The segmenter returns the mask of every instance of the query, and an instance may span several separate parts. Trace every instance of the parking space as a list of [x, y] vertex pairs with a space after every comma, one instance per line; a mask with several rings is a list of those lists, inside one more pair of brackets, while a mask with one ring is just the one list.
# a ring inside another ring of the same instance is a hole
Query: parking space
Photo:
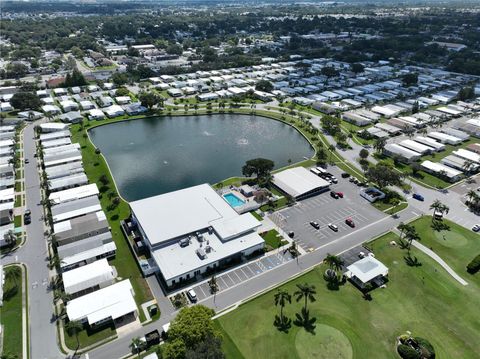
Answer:
[[[276, 252], [270, 253], [254, 261], [219, 275], [216, 276], [218, 287], [220, 292], [237, 285], [254, 277], [281, 265], [293, 259], [289, 252], [279, 251], [281, 252], [274, 251]], [[208, 282], [204, 282], [193, 287], [192, 288], [196, 293], [199, 302], [200, 301], [212, 295], [210, 289]]]
[[353, 248], [341, 254], [340, 256], [343, 260], [344, 262], [344, 266], [343, 264], [344, 269], [351, 265], [370, 253], [370, 251], [364, 247], [360, 245], [358, 246]]
[[[385, 217], [385, 214], [379, 211], [359, 195], [360, 188], [346, 179], [342, 179], [338, 170], [332, 169], [328, 169], [338, 178], [339, 183], [331, 186], [332, 191], [342, 192], [344, 198], [335, 199], [327, 192], [301, 201], [292, 207], [283, 210], [271, 216], [272, 220], [286, 232], [293, 231], [295, 234], [295, 239], [298, 245], [302, 247], [305, 251], [311, 251], [327, 243]], [[355, 226], [354, 229], [345, 223], [347, 218], [351, 218]], [[338, 231], [334, 231], [327, 226], [332, 223], [338, 227]], [[314, 221], [320, 225], [319, 229], [315, 229], [309, 222]]]

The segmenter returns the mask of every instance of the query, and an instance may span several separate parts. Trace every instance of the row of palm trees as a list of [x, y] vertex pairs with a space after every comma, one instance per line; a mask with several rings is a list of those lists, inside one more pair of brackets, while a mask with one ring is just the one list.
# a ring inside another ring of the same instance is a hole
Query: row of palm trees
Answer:
[[470, 190], [466, 195], [467, 199], [467, 204], [472, 210], [477, 211], [480, 209], [480, 196], [478, 192], [474, 190]]
[[[315, 302], [316, 300], [315, 296], [316, 292], [315, 286], [307, 283], [302, 284], [297, 284], [297, 290], [293, 294], [294, 299], [295, 297], [296, 302], [305, 301], [302, 310], [302, 314], [296, 314], [299, 323], [305, 322], [309, 319], [308, 304], [310, 302]], [[291, 319], [287, 318], [284, 313], [284, 307], [288, 304], [292, 304], [292, 296], [287, 290], [283, 289], [279, 289], [274, 296], [274, 302], [277, 307], [280, 307], [280, 316], [276, 316], [274, 324], [281, 330], [288, 330], [291, 324]]]

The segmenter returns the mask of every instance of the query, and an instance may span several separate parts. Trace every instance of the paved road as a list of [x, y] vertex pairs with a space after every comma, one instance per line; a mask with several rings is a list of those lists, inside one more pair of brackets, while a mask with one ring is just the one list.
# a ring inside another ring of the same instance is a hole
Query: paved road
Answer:
[[25, 165], [25, 175], [26, 207], [31, 210], [31, 223], [25, 227], [27, 236], [26, 243], [16, 251], [1, 259], [3, 264], [18, 262], [26, 264], [28, 272], [29, 318], [30, 326], [29, 330], [31, 359], [53, 359], [65, 357], [58, 350], [55, 322], [51, 320], [53, 316], [53, 293], [49, 289], [49, 276], [47, 246], [44, 236], [43, 208], [40, 203], [41, 199], [39, 174], [36, 165], [34, 135], [34, 124], [28, 124], [24, 131], [24, 154], [31, 162]]

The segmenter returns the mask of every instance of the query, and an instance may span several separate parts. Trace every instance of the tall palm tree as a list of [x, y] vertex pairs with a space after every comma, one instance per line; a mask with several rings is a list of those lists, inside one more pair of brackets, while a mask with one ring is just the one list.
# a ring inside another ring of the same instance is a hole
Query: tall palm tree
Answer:
[[462, 165], [462, 170], [464, 170], [467, 176], [470, 172], [473, 166], [474, 166], [474, 162], [471, 160], [467, 159], [467, 161], [466, 159]]
[[303, 299], [304, 299], [304, 310], [307, 311], [307, 305], [308, 301], [313, 302], [317, 299], [315, 299], [316, 292], [315, 287], [314, 285], [310, 285], [307, 283], [303, 284], [297, 284], [298, 289], [294, 294], [296, 298], [297, 303], [298, 302]]
[[386, 139], [384, 138], [379, 138], [374, 142], [373, 146], [374, 148], [377, 152], [381, 152], [384, 148], [386, 144]]
[[216, 294], [219, 290], [219, 287], [215, 275], [213, 275], [211, 279], [208, 282], [208, 284], [210, 288], [211, 293], [213, 293], [214, 297], [214, 304], [216, 299]]
[[405, 238], [407, 239], [408, 243], [408, 251], [410, 251], [411, 245], [413, 241], [414, 240], [419, 241], [421, 238], [414, 227], [412, 225], [412, 229], [407, 231]]
[[80, 345], [78, 336], [79, 332], [83, 330], [83, 324], [78, 321], [70, 321], [65, 324], [65, 329], [69, 335], [75, 335], [77, 343], [76, 349], [75, 349], [73, 357], [75, 357]]
[[472, 205], [479, 202], [480, 201], [480, 197], [475, 190], [470, 190], [466, 195], [467, 198], [469, 203]]
[[324, 261], [325, 261], [328, 266], [329, 264], [330, 269], [335, 271], [339, 271], [341, 270], [344, 263], [344, 261], [338, 256], [327, 253], [327, 255]]
[[280, 317], [282, 324], [284, 321], [284, 317], [283, 310], [285, 306], [287, 303], [291, 304], [291, 295], [285, 290], [278, 290], [274, 297], [276, 306], [280, 306]]
[[21, 268], [17, 265], [14, 265], [5, 269], [5, 281], [13, 281], [16, 288], [18, 288], [18, 282], [22, 276], [22, 272]]
[[141, 347], [143, 343], [141, 339], [139, 337], [136, 337], [132, 338], [130, 346], [132, 349], [132, 351], [136, 352], [138, 358], [140, 357]]

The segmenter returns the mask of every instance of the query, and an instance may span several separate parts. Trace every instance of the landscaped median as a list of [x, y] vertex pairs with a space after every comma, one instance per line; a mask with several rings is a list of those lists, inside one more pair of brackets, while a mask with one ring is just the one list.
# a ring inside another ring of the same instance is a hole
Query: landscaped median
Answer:
[[3, 355], [7, 356], [9, 353], [13, 358], [26, 359], [28, 355], [27, 330], [28, 326], [27, 319], [27, 314], [28, 310], [27, 306], [26, 269], [23, 265], [18, 265], [9, 265], [4, 267], [5, 282], [3, 288], [3, 306], [0, 307], [0, 322], [2, 326], [2, 331]]
[[[394, 358], [396, 354], [396, 338], [407, 331], [430, 340], [439, 358], [477, 358], [478, 323], [480, 319], [479, 304], [480, 288], [461, 285], [428, 256], [412, 247], [410, 251], [421, 262], [422, 266], [409, 266], [406, 262], [407, 250], [399, 248], [399, 236], [390, 232], [369, 244], [376, 257], [389, 268], [389, 281], [384, 289], [379, 288], [371, 292], [371, 300], [366, 300], [360, 291], [348, 282], [335, 290], [328, 290], [324, 275], [327, 265], [321, 265], [293, 280], [242, 305], [238, 308], [218, 318], [215, 323], [223, 335], [223, 347], [228, 357], [237, 358], [269, 357], [274, 358]], [[308, 330], [295, 324], [296, 315], [304, 305], [304, 300], [296, 301], [294, 295], [291, 304], [287, 303], [283, 311], [285, 316], [293, 320], [290, 329], [281, 332], [274, 325], [275, 315], [279, 315], [280, 307], [275, 305], [274, 295], [280, 290], [285, 290], [292, 295], [298, 289], [297, 284], [315, 285], [316, 301], [308, 303], [309, 316], [313, 325]], [[452, 257], [457, 252], [452, 248]]]

